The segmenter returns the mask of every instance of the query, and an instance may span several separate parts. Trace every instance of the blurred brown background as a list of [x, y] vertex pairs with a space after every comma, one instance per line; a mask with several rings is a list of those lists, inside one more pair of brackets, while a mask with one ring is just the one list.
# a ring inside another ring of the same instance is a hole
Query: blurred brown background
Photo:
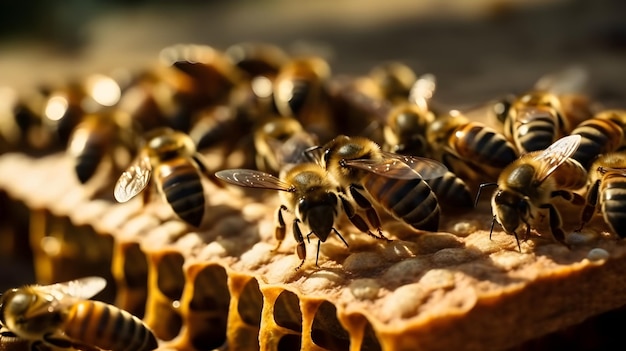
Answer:
[[[213, 1], [87, 0], [11, 0], [0, 3], [0, 84], [24, 89], [39, 83], [61, 81], [87, 73], [108, 72], [118, 67], [131, 68], [154, 63], [162, 47], [180, 42], [208, 44], [220, 49], [242, 41], [263, 41], [278, 44], [293, 53], [315, 53], [328, 58], [335, 73], [364, 73], [375, 64], [385, 60], [402, 60], [419, 72], [433, 72], [438, 80], [437, 100], [452, 106], [468, 106], [508, 93], [526, 90], [543, 74], [574, 64], [584, 66], [590, 73], [589, 93], [608, 106], [626, 107], [626, 2], [618, 0], [574, 1], [542, 0], [385, 0], [328, 0], [306, 1], [272, 0]], [[623, 312], [612, 312], [565, 332], [555, 334], [537, 344], [529, 343], [523, 349], [541, 349], [547, 345], [556, 345], [571, 349], [594, 349], [594, 345], [607, 345], [611, 337], [620, 337], [616, 327], [626, 322]], [[18, 261], [2, 256], [0, 260], [0, 289], [32, 281], [33, 276], [27, 265], [28, 258]]]

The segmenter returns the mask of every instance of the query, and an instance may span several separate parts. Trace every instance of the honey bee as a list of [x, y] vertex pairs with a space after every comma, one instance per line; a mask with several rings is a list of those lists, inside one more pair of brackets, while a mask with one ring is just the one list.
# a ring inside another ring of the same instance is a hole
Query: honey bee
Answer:
[[575, 204], [584, 204], [584, 199], [573, 191], [584, 186], [587, 178], [587, 172], [578, 162], [570, 158], [579, 146], [581, 137], [577, 134], [561, 138], [544, 150], [525, 154], [504, 169], [498, 179], [498, 188], [492, 198], [491, 203], [494, 220], [498, 222], [507, 234], [514, 234], [519, 248], [518, 232], [524, 225], [526, 230], [525, 237], [528, 237], [532, 225], [539, 219], [545, 217], [539, 212], [548, 211], [547, 217], [552, 236], [559, 242], [565, 244], [565, 234], [562, 228], [562, 220], [559, 212], [552, 202], [556, 198], [561, 198]]
[[57, 140], [65, 147], [72, 132], [86, 114], [96, 113], [102, 110], [116, 105], [121, 98], [122, 90], [120, 83], [108, 75], [95, 74], [86, 77], [82, 79], [68, 82], [62, 86], [50, 90], [46, 97], [41, 116], [44, 124], [49, 130], [53, 131]]
[[337, 127], [333, 118], [332, 106], [327, 86], [331, 73], [331, 69], [328, 63], [322, 58], [314, 56], [312, 57], [294, 58], [282, 66], [273, 83], [273, 91], [274, 103], [279, 114], [283, 116], [293, 116], [303, 125], [306, 130], [319, 136], [324, 141], [329, 139], [336, 134]]
[[67, 152], [74, 160], [74, 167], [76, 175], [81, 184], [87, 183], [93, 176], [98, 168], [106, 158], [109, 160], [115, 169], [119, 169], [131, 159], [135, 151], [135, 141], [132, 128], [125, 128], [121, 122], [116, 119], [116, 115], [114, 111], [108, 111], [85, 116], [81, 122], [76, 126], [71, 135], [68, 144]]
[[380, 227], [380, 221], [377, 213], [372, 204], [372, 200], [395, 218], [418, 230], [438, 231], [440, 209], [437, 198], [425, 180], [438, 178], [447, 172], [447, 168], [437, 161], [422, 157], [399, 155], [381, 150], [378, 144], [366, 138], [340, 135], [320, 148], [310, 150], [311, 157], [318, 159], [323, 166], [339, 183], [354, 200], [358, 206], [366, 211], [366, 215], [372, 227]]
[[427, 126], [431, 124], [435, 118], [434, 114], [429, 109], [429, 102], [434, 92], [436, 84], [434, 75], [430, 74], [424, 74], [416, 80], [411, 89], [407, 100], [401, 103], [397, 103], [390, 109], [385, 117], [384, 130], [383, 128], [385, 142], [383, 145], [383, 150], [406, 155], [418, 155], [422, 156], [427, 154], [430, 149], [426, 140], [426, 134]]
[[500, 117], [504, 122], [504, 135], [512, 141], [520, 153], [524, 153], [545, 149], [560, 137], [567, 134], [576, 125], [590, 116], [590, 101], [581, 94], [573, 92], [579, 91], [586, 81], [587, 72], [579, 67], [570, 67], [561, 71], [544, 76], [536, 82], [533, 90], [515, 97], [511, 102], [504, 101], [501, 106], [502, 110]]
[[76, 280], [44, 286], [38, 285], [30, 285], [6, 291], [0, 298], [0, 318], [3, 326], [12, 334], [31, 343], [29, 350], [66, 349], [72, 347], [77, 349], [93, 351], [102, 349], [115, 351], [130, 350], [145, 351], [157, 349], [158, 343], [151, 330], [138, 318], [126, 311], [104, 302], [89, 300], [105, 287], [106, 279], [99, 277], [86, 277]]
[[579, 162], [587, 169], [595, 159], [600, 155], [618, 150], [626, 143], [624, 136], [626, 125], [626, 110], [606, 110], [597, 113], [591, 118], [578, 125], [570, 134], [581, 136], [581, 143], [579, 147], [571, 157]]
[[589, 171], [589, 188], [587, 192], [587, 203], [583, 212], [580, 230], [588, 222], [597, 210], [601, 212], [604, 219], [607, 224], [615, 234], [622, 238], [626, 237], [626, 197], [624, 196], [626, 187], [626, 155], [623, 151], [619, 153], [610, 153], [600, 156], [592, 165]]
[[254, 133], [254, 141], [256, 152], [256, 161], [257, 169], [273, 174], [278, 174], [283, 167], [289, 164], [295, 164], [309, 161], [307, 157], [306, 150], [317, 145], [317, 139], [313, 134], [306, 132], [302, 126], [295, 118], [281, 116], [268, 119], [256, 127]]
[[482, 123], [470, 120], [457, 110], [453, 110], [448, 113], [440, 116], [427, 127], [427, 139], [433, 150], [432, 154], [434, 158], [441, 161], [459, 177], [471, 183], [481, 182], [486, 178], [492, 181], [497, 179], [502, 169], [517, 159], [517, 153], [514, 145], [496, 130]]
[[417, 76], [411, 67], [402, 62], [396, 61], [390, 61], [374, 66], [367, 75], [381, 90], [383, 98], [393, 103], [397, 101], [405, 101], [409, 95], [412, 88], [417, 80]]
[[262, 76], [272, 80], [278, 73], [282, 66], [289, 61], [289, 56], [284, 50], [277, 46], [272, 44], [260, 42], [242, 42], [228, 47], [224, 52], [226, 57], [237, 67], [248, 74], [250, 78]]
[[229, 183], [245, 187], [274, 190], [278, 190], [283, 204], [277, 209], [277, 224], [275, 235], [278, 242], [277, 249], [285, 238], [286, 229], [283, 211], [287, 210], [295, 215], [292, 232], [297, 243], [296, 252], [301, 261], [296, 270], [300, 269], [306, 260], [306, 252], [303, 233], [300, 227], [301, 222], [312, 231], [306, 235], [307, 241], [312, 234], [318, 237], [318, 244], [316, 260], [316, 266], [318, 262], [321, 242], [325, 242], [330, 234], [334, 233], [348, 246], [346, 242], [334, 225], [342, 209], [356, 227], [363, 232], [378, 239], [384, 239], [383, 235], [377, 236], [372, 233], [364, 219], [357, 213], [349, 198], [339, 190], [339, 186], [332, 177], [328, 176], [326, 170], [316, 163], [304, 163], [294, 165], [279, 178], [260, 171], [241, 169], [234, 169], [218, 171], [216, 177]]
[[[170, 206], [175, 214], [185, 222], [195, 227], [200, 227], [205, 211], [205, 199], [204, 188], [202, 184], [202, 174], [208, 175], [207, 168], [189, 136], [184, 133], [167, 128], [160, 128], [149, 133], [146, 142], [135, 159], [118, 179], [114, 189], [114, 197], [119, 202], [126, 202], [134, 197], [151, 184]], [[152, 188], [144, 191], [144, 204], [149, 201]]]

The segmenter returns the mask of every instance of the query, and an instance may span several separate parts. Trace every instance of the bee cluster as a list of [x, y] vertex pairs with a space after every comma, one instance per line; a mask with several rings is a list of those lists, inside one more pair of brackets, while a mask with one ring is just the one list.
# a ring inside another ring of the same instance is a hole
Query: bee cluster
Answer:
[[[543, 77], [528, 91], [482, 103], [480, 108], [463, 111], [438, 105], [435, 98], [436, 82], [434, 74], [419, 75], [401, 61], [380, 64], [363, 76], [333, 76], [330, 64], [319, 56], [293, 56], [274, 45], [262, 43], [241, 43], [221, 51], [205, 45], [177, 45], [163, 49], [157, 66], [123, 76], [94, 75], [62, 87], [41, 87], [31, 94], [17, 95], [9, 89], [0, 90], [0, 130], [3, 152], [23, 151], [37, 156], [63, 151], [72, 159], [75, 176], [82, 185], [94, 187], [96, 197], [126, 202], [141, 194], [144, 205], [152, 201], [155, 194], [171, 207], [173, 214], [190, 228], [202, 229], [209, 211], [205, 180], [220, 188], [227, 183], [244, 187], [278, 191], [281, 203], [276, 212], [275, 240], [277, 250], [287, 235], [286, 211], [292, 214], [291, 233], [295, 240], [300, 269], [306, 261], [306, 244], [312, 235], [318, 238], [316, 265], [319, 259], [320, 245], [333, 233], [348, 247], [349, 243], [341, 234], [344, 223], [381, 242], [390, 242], [389, 222], [419, 233], [441, 231], [440, 223], [458, 213], [474, 211], [481, 191], [491, 184], [498, 187], [491, 198], [492, 226], [497, 222], [507, 234], [515, 235], [520, 252], [519, 236], [529, 238], [531, 229], [546, 226], [554, 240], [571, 247], [562, 213], [564, 208], [577, 210], [579, 232], [596, 217], [601, 217], [613, 234], [626, 238], [626, 204], [622, 189], [626, 188], [626, 155], [623, 151], [626, 110], [606, 110], [582, 92], [586, 73], [576, 67]], [[93, 278], [42, 289], [62, 305], [69, 300], [73, 309], [93, 308], [112, 319], [117, 315], [112, 306], [83, 306], [59, 295], [89, 299], [100, 280]], [[28, 310], [14, 297], [10, 304], [3, 302], [0, 314], [4, 327], [20, 330], [11, 317]], [[43, 331], [27, 332], [20, 337], [36, 339], [43, 335], [45, 344], [71, 347]], [[154, 337], [147, 328], [140, 339], [145, 350], [156, 348]], [[67, 322], [65, 334], [80, 341], [95, 340], [70, 331], [74, 322]], [[73, 284], [93, 285], [87, 293], [66, 290]], [[125, 316], [120, 319], [142, 330], [142, 323]], [[125, 345], [105, 345], [100, 347], [116, 349]]]

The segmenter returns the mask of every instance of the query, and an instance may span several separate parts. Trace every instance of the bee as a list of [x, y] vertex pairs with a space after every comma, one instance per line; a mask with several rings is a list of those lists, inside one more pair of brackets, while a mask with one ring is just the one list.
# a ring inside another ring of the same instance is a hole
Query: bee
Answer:
[[[133, 198], [151, 184], [163, 198], [165, 202], [169, 204], [176, 215], [185, 222], [195, 227], [199, 227], [203, 218], [205, 210], [205, 197], [202, 176], [208, 174], [206, 166], [201, 156], [196, 150], [193, 142], [187, 134], [167, 128], [160, 128], [148, 134], [146, 142], [135, 159], [117, 180], [114, 190], [114, 196], [117, 201], [123, 203]], [[144, 204], [150, 200], [151, 188], [144, 192]]]
[[415, 81], [406, 100], [391, 107], [384, 118], [385, 121], [383, 130], [385, 142], [383, 145], [383, 150], [406, 155], [417, 155], [421, 156], [426, 155], [429, 151], [429, 147], [426, 141], [426, 134], [427, 126], [431, 124], [435, 118], [434, 113], [429, 110], [429, 103], [435, 90], [436, 84], [434, 75], [430, 74], [424, 74]]
[[237, 67], [246, 73], [251, 79], [255, 77], [265, 77], [271, 80], [277, 75], [282, 66], [289, 61], [289, 55], [281, 48], [272, 44], [260, 42], [242, 42], [228, 47], [224, 52], [226, 57]]
[[587, 169], [595, 159], [600, 155], [618, 150], [626, 144], [624, 136], [626, 125], [626, 110], [604, 110], [596, 114], [591, 118], [578, 125], [570, 134], [581, 136], [581, 143], [579, 147], [571, 157], [579, 162]]
[[512, 141], [520, 153], [525, 153], [545, 149], [560, 137], [567, 134], [573, 127], [590, 116], [590, 101], [579, 94], [571, 93], [580, 89], [586, 81], [587, 72], [579, 67], [571, 67], [559, 72], [544, 76], [536, 82], [533, 90], [517, 96], [511, 100], [503, 102], [498, 109], [502, 112], [497, 113], [504, 122], [503, 129], [505, 136]]
[[432, 123], [428, 127], [426, 135], [428, 143], [433, 150], [432, 154], [434, 158], [441, 161], [458, 176], [468, 182], [473, 183], [482, 181], [486, 178], [492, 181], [497, 179], [502, 169], [517, 159], [517, 153], [514, 145], [496, 130], [480, 122], [470, 120], [457, 110], [453, 110], [448, 113], [440, 116]]
[[[379, 145], [365, 137], [351, 137], [340, 135], [321, 147], [309, 151], [311, 157], [318, 160], [329, 173], [338, 180], [341, 186], [354, 200], [358, 206], [366, 211], [366, 215], [372, 227], [380, 227], [380, 220], [376, 211], [372, 205], [372, 201], [380, 206], [396, 219], [418, 230], [438, 231], [440, 209], [437, 198], [425, 180], [438, 178], [447, 172], [447, 168], [437, 161], [421, 157], [400, 155], [381, 150]], [[419, 166], [420, 172], [415, 171]]]
[[310, 57], [294, 58], [281, 67], [273, 83], [273, 91], [274, 103], [279, 114], [283, 116], [293, 116], [304, 126], [306, 130], [319, 136], [324, 141], [329, 139], [336, 134], [337, 127], [333, 118], [333, 111], [327, 85], [331, 75], [331, 69], [328, 63], [322, 58], [314, 56]]
[[70, 136], [67, 151], [74, 161], [74, 167], [76, 175], [81, 184], [85, 184], [91, 179], [102, 162], [107, 159], [111, 162], [115, 169], [119, 169], [131, 159], [135, 151], [135, 141], [133, 132], [133, 128], [124, 127], [121, 121], [117, 120], [115, 111], [109, 111], [86, 115], [78, 125], [77, 125]]
[[526, 230], [525, 237], [528, 237], [531, 227], [537, 219], [543, 218], [542, 211], [548, 211], [547, 217], [552, 236], [559, 242], [565, 244], [565, 234], [562, 228], [562, 220], [559, 212], [552, 202], [556, 198], [561, 198], [574, 204], [579, 205], [584, 204], [584, 198], [573, 191], [579, 189], [584, 186], [587, 178], [587, 172], [578, 162], [570, 158], [579, 146], [581, 137], [576, 134], [559, 139], [544, 150], [532, 152], [523, 155], [503, 170], [497, 182], [498, 188], [492, 198], [491, 203], [494, 221], [498, 222], [507, 234], [514, 234], [519, 247], [518, 232], [524, 225]]
[[145, 351], [157, 349], [158, 342], [150, 329], [138, 318], [126, 311], [104, 302], [88, 300], [106, 287], [106, 279], [99, 277], [86, 277], [71, 281], [44, 286], [38, 285], [30, 285], [8, 290], [0, 297], [0, 318], [3, 326], [17, 337], [31, 342], [30, 350], [45, 350], [49, 347], [66, 349], [70, 347], [91, 351], [103, 349], [117, 351], [130, 350]]
[[392, 102], [401, 101], [406, 101], [415, 82], [418, 79], [416, 74], [411, 67], [402, 62], [396, 61], [389, 61], [375, 66], [369, 71], [368, 76], [380, 89], [382, 93], [382, 98]]
[[68, 82], [62, 86], [51, 89], [46, 96], [46, 100], [41, 114], [44, 126], [53, 132], [56, 138], [61, 145], [66, 147], [70, 136], [72, 132], [86, 114], [95, 113], [107, 108], [117, 105], [121, 97], [122, 89], [119, 82], [107, 75], [98, 74], [94, 74], [79, 80], [73, 80]]
[[316, 136], [305, 131], [301, 124], [295, 118], [289, 117], [279, 117], [269, 118], [255, 128], [254, 135], [254, 141], [256, 152], [256, 161], [257, 169], [273, 174], [278, 174], [283, 167], [290, 164], [295, 164], [310, 161], [307, 157], [306, 150], [311, 148], [318, 144]]
[[615, 234], [622, 238], [626, 237], [626, 155], [623, 151], [618, 153], [610, 153], [600, 156], [592, 165], [589, 172], [589, 188], [587, 192], [587, 203], [583, 212], [580, 230], [591, 218], [597, 209], [601, 212], [604, 219], [607, 224]]
[[[216, 173], [216, 177], [229, 183], [245, 187], [275, 190], [280, 191], [282, 204], [277, 211], [277, 224], [275, 235], [278, 242], [277, 249], [285, 238], [286, 228], [283, 211], [289, 211], [295, 215], [292, 232], [297, 243], [296, 253], [302, 262], [295, 268], [300, 270], [306, 259], [306, 253], [304, 237], [308, 240], [311, 235], [317, 236], [318, 242], [316, 261], [317, 266], [321, 242], [325, 242], [331, 233], [335, 233], [347, 247], [349, 245], [334, 226], [341, 209], [358, 229], [377, 239], [384, 239], [383, 235], [377, 236], [370, 231], [366, 222], [356, 211], [349, 198], [341, 192], [339, 186], [332, 177], [328, 176], [326, 170], [316, 163], [303, 163], [294, 165], [279, 178], [264, 172], [254, 170], [238, 169], [223, 170]], [[303, 235], [300, 225], [301, 222], [311, 230], [309, 234]]]

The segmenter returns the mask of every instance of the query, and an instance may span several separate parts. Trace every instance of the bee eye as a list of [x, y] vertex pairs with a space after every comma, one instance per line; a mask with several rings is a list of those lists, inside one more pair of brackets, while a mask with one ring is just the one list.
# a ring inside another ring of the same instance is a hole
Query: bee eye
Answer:
[[522, 214], [527, 214], [529, 210], [529, 205], [527, 201], [522, 199], [519, 204], [518, 206], [519, 212], [524, 213]]

